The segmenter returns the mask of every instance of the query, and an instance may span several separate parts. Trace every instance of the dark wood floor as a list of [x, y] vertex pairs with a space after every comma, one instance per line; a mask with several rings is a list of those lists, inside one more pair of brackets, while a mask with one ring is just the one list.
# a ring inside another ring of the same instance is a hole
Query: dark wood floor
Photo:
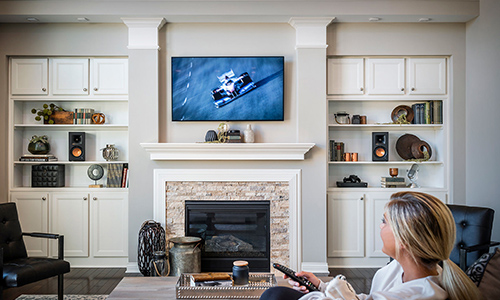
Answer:
[[[140, 274], [133, 275], [125, 274], [126, 268], [72, 268], [70, 273], [65, 274], [64, 279], [64, 286], [65, 294], [109, 294], [121, 280], [124, 276], [143, 276]], [[369, 293], [372, 278], [377, 269], [373, 268], [368, 269], [364, 268], [351, 269], [349, 268], [336, 268], [330, 270], [330, 276], [341, 274], [345, 276], [351, 284], [357, 293]], [[57, 294], [57, 276], [49, 279], [40, 281], [17, 288], [6, 289], [3, 293], [3, 300], [13, 300], [22, 294]]]

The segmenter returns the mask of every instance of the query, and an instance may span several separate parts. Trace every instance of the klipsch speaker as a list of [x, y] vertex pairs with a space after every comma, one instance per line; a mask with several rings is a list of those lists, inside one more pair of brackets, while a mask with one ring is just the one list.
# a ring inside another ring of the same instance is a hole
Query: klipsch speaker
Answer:
[[68, 155], [69, 161], [85, 161], [85, 132], [69, 132], [69, 153]]
[[389, 143], [388, 138], [388, 132], [373, 132], [372, 135], [372, 161], [388, 161], [389, 155], [389, 151], [388, 147]]

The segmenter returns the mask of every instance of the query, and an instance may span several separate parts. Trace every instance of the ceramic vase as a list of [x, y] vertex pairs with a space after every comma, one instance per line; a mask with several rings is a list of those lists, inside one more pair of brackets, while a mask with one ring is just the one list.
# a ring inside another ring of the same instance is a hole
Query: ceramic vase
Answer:
[[251, 124], [248, 124], [246, 129], [244, 131], [244, 139], [245, 143], [254, 143], [254, 141], [255, 137], [254, 132], [251, 127]]

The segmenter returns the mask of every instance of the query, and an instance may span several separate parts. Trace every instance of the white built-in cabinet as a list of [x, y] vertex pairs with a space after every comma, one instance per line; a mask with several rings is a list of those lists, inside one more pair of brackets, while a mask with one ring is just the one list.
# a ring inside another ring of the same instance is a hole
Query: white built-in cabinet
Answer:
[[[450, 155], [449, 138], [450, 119], [448, 111], [452, 100], [448, 93], [448, 57], [390, 57], [365, 56], [361, 57], [327, 57], [328, 146], [331, 140], [344, 143], [346, 153], [358, 152], [358, 161], [331, 161], [328, 156], [328, 259], [330, 266], [380, 266], [387, 262], [386, 256], [381, 252], [382, 244], [379, 235], [379, 226], [385, 204], [393, 193], [404, 190], [400, 188], [381, 188], [380, 178], [389, 176], [389, 168], [399, 168], [399, 177], [406, 177], [406, 172], [415, 162], [405, 161], [398, 155], [395, 146], [398, 139], [406, 133], [412, 134], [429, 143], [433, 152], [431, 160], [423, 162], [418, 162], [419, 170], [418, 182], [421, 187], [413, 190], [429, 193], [438, 197], [444, 202], [448, 201], [449, 185], [449, 159]], [[410, 105], [438, 99], [443, 103], [443, 124], [392, 124], [391, 113], [399, 105]], [[389, 161], [376, 162], [372, 161], [372, 132], [388, 132], [389, 142]], [[337, 124], [333, 115], [338, 112], [347, 112], [350, 116], [361, 115], [367, 116], [367, 124]], [[352, 174], [358, 175], [362, 181], [368, 183], [368, 188], [345, 188], [337, 187], [336, 182]]]
[[[120, 152], [119, 159], [111, 163], [128, 163], [128, 59], [121, 57], [10, 57], [9, 75], [9, 187], [10, 201], [17, 203], [23, 231], [38, 231], [65, 234], [65, 256], [73, 266], [106, 266], [125, 267], [128, 260], [127, 232], [128, 222], [128, 188], [106, 188], [107, 162], [102, 156], [101, 148], [113, 143]], [[34, 119], [31, 109], [41, 108], [44, 103], [48, 104], [53, 103], [69, 111], [81, 108], [92, 108], [97, 113], [104, 113], [106, 120], [104, 124], [45, 124]], [[36, 164], [63, 164], [65, 168], [65, 187], [51, 188], [31, 188], [31, 167]], [[59, 159], [54, 162], [35, 162], [19, 161], [20, 157], [26, 153], [29, 141], [33, 135], [48, 135], [52, 153]], [[68, 132], [86, 132], [86, 161], [69, 161], [68, 157], [69, 147]], [[54, 256], [57, 250], [56, 242], [25, 238], [29, 254], [39, 256]], [[100, 164], [105, 170], [104, 176], [98, 183], [103, 184], [104, 188], [88, 188], [96, 183], [87, 177], [87, 170], [91, 164]]]

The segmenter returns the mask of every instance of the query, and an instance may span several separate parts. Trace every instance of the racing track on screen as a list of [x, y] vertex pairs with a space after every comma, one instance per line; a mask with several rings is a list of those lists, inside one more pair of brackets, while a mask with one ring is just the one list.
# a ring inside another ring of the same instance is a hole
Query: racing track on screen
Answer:
[[[281, 68], [263, 63], [247, 62], [232, 65], [229, 60], [215, 60], [208, 58], [197, 58], [189, 62], [187, 60], [183, 66], [172, 66], [174, 75], [177, 76], [176, 84], [173, 88], [172, 120], [193, 121], [209, 120], [218, 121], [241, 120], [257, 120], [280, 119], [283, 111], [282, 88], [283, 78]], [[247, 71], [258, 87], [241, 96], [232, 102], [220, 108], [216, 108], [211, 97], [211, 90], [216, 88], [221, 84], [216, 77], [232, 69], [237, 77]]]

